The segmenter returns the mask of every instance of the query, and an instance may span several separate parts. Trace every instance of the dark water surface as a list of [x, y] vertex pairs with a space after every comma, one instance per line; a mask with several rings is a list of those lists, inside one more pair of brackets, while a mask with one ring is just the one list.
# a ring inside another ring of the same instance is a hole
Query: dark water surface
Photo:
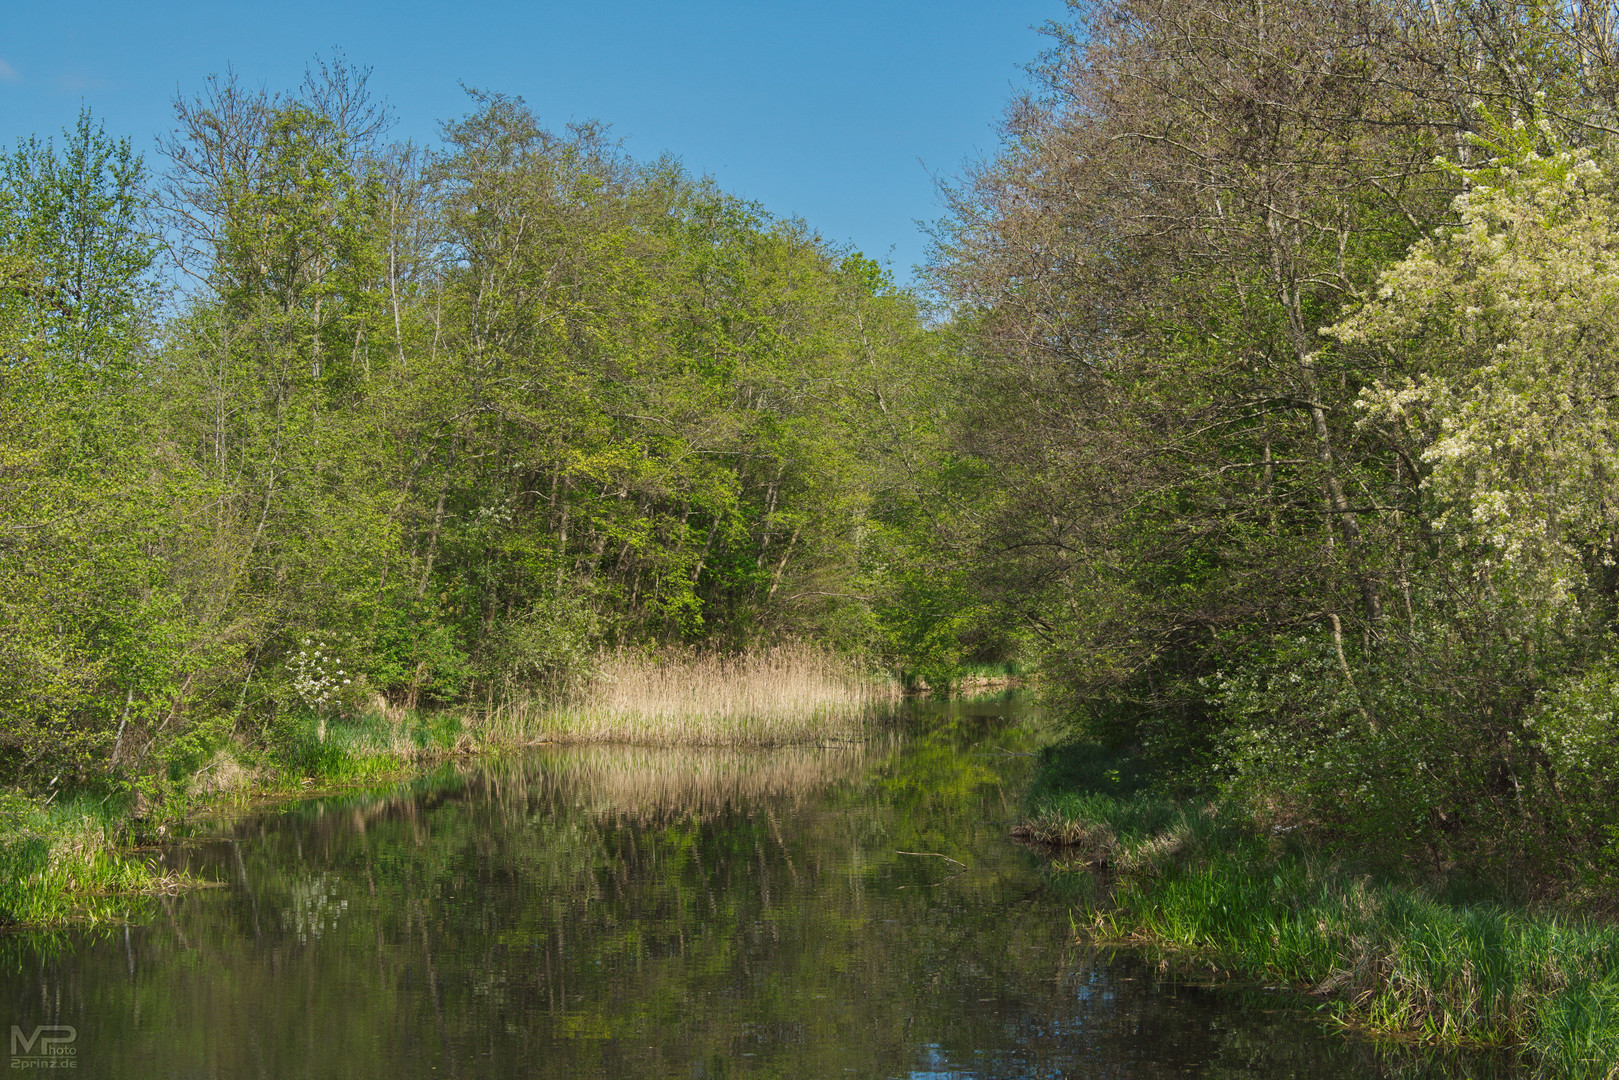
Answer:
[[40, 1024], [72, 1025], [75, 1070], [40, 1070], [41, 1056], [11, 1045], [11, 1071], [114, 1080], [154, 1077], [374, 1078], [447, 1077], [1361, 1077], [1488, 1074], [1487, 1063], [1425, 1063], [1335, 1036], [1285, 995], [1177, 986], [1138, 959], [1074, 945], [1066, 900], [1045, 884], [1036, 859], [1006, 838], [1031, 763], [1030, 736], [985, 717], [958, 715], [941, 729], [858, 747], [753, 753], [576, 747], [451, 769], [397, 790], [318, 800], [220, 827], [171, 854], [195, 874], [227, 884], [154, 903], [145, 924], [49, 939], [5, 938], [0, 1001], [25, 1039]]

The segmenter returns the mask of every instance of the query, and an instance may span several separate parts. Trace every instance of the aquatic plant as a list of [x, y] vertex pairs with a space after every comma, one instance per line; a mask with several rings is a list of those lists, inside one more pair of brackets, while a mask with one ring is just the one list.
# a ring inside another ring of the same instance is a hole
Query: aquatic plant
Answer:
[[119, 844], [120, 822], [104, 803], [85, 799], [61, 806], [41, 804], [16, 793], [0, 794], [0, 926], [52, 926], [74, 921], [127, 917], [138, 896], [177, 888], [182, 879], [163, 872]]

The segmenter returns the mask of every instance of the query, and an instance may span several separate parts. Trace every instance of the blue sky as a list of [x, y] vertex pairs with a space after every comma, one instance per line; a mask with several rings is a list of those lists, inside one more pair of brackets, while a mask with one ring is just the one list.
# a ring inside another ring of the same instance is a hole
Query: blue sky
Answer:
[[467, 111], [460, 83], [524, 97], [548, 127], [586, 119], [605, 120], [638, 159], [671, 151], [690, 169], [782, 216], [799, 215], [830, 240], [850, 243], [891, 265], [902, 282], [925, 256], [926, 242], [915, 223], [941, 214], [930, 172], [954, 176], [967, 159], [996, 151], [995, 127], [1007, 100], [1026, 81], [1022, 69], [1046, 44], [1034, 28], [1065, 13], [1062, 0], [871, 0], [788, 4], [622, 0], [615, 2], [312, 3], [35, 2], [12, 1], [0, 19], [0, 144], [23, 134], [58, 134], [87, 103], [112, 134], [130, 136], [155, 168], [154, 139], [169, 126], [173, 95], [196, 93], [207, 75], [231, 67], [248, 83], [279, 90], [296, 86], [309, 59], [340, 47], [354, 64], [373, 68], [371, 88], [390, 102], [400, 118], [394, 137], [432, 142], [439, 121]]

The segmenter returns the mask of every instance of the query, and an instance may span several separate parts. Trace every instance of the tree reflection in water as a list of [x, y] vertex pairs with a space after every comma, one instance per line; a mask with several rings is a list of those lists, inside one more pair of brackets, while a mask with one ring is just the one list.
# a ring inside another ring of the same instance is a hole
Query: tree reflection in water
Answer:
[[775, 1076], [923, 1077], [1508, 1075], [1491, 1062], [1393, 1056], [1330, 1034], [1275, 996], [1204, 990], [1165, 982], [1139, 961], [1074, 945], [1065, 901], [1045, 885], [1034, 858], [1007, 840], [1031, 736], [996, 720], [963, 715], [923, 733], [853, 746], [744, 752], [594, 746], [548, 749], [524, 758], [453, 767], [400, 790], [316, 801], [232, 825], [173, 854], [193, 872], [230, 883], [155, 904], [149, 924], [93, 935], [7, 941], [12, 1023], [75, 1025], [80, 1077]]

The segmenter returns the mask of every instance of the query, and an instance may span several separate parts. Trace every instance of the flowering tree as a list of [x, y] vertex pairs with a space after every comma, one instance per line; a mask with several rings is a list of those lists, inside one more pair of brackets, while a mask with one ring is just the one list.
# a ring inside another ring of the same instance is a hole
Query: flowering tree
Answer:
[[326, 642], [316, 642], [310, 637], [304, 637], [299, 652], [288, 660], [286, 667], [292, 674], [294, 691], [304, 705], [315, 712], [318, 718], [318, 737], [323, 743], [325, 735], [325, 707], [339, 688], [350, 684], [351, 680], [341, 665], [342, 659], [323, 651], [328, 647]]
[[1498, 133], [1497, 158], [1488, 167], [1462, 171], [1468, 187], [1453, 203], [1460, 224], [1413, 245], [1406, 257], [1382, 276], [1376, 299], [1326, 332], [1346, 343], [1371, 344], [1400, 370], [1417, 372], [1402, 380], [1380, 381], [1359, 395], [1364, 425], [1382, 427], [1424, 471], [1437, 534], [1481, 561], [1498, 596], [1539, 620], [1577, 610], [1589, 564], [1611, 565], [1619, 523], [1619, 254], [1612, 181], [1588, 151], [1558, 147], [1549, 130], [1519, 126]]

